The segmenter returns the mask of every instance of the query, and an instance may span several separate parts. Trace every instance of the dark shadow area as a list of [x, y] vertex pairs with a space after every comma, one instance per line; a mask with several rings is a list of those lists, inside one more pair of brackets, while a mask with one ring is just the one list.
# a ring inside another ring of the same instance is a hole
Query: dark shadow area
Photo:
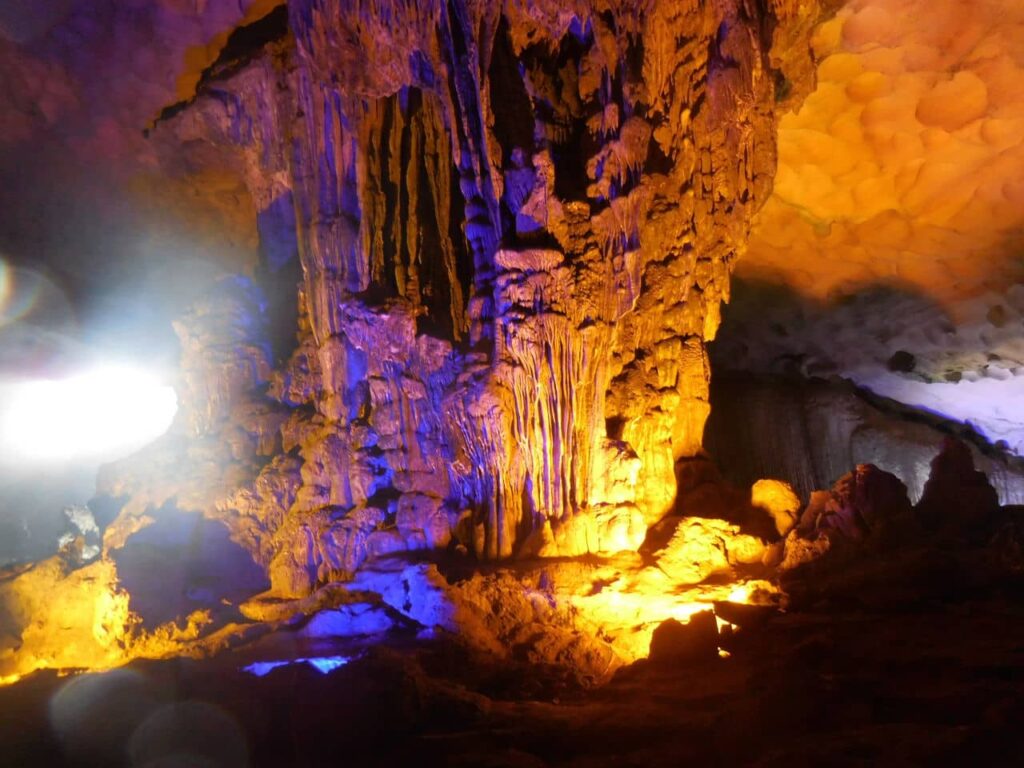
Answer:
[[[730, 303], [723, 307], [721, 328], [709, 349], [713, 370], [744, 370], [826, 377], [844, 368], [868, 364], [924, 382], [950, 380], [946, 374], [978, 361], [964, 345], [968, 339], [956, 339], [957, 329], [947, 309], [909, 287], [897, 284], [866, 284], [822, 302], [802, 295], [788, 286], [763, 280], [734, 278], [732, 283]], [[945, 354], [950, 348], [960, 355]]]
[[208, 520], [197, 513], [181, 511], [169, 503], [154, 514], [156, 522], [130, 537], [123, 548], [113, 553], [121, 583], [131, 596], [129, 606], [143, 618], [143, 627], [152, 628], [165, 622], [185, 617], [193, 611], [206, 608], [217, 609], [232, 605], [268, 588], [269, 584], [262, 570], [243, 548], [230, 540], [227, 528], [219, 522]]
[[[0, 688], [0, 762], [10, 765], [83, 766], [159, 765], [248, 766], [678, 766], [1016, 765], [1024, 756], [1018, 725], [1024, 712], [1019, 690], [1024, 664], [1016, 639], [1024, 629], [1024, 614], [1010, 596], [974, 601], [968, 622], [957, 604], [919, 606], [916, 610], [809, 611], [765, 616], [762, 625], [729, 640], [731, 658], [692, 663], [641, 662], [621, 670], [607, 687], [587, 692], [559, 687], [548, 670], [473, 658], [451, 642], [411, 649], [376, 647], [331, 674], [321, 674], [306, 664], [289, 664], [258, 678], [242, 672], [242, 655], [225, 652], [211, 659], [138, 662], [113, 673], [60, 678], [53, 672], [38, 673], [10, 688]], [[164, 761], [139, 763], [140, 756]]]
[[260, 261], [254, 276], [257, 283], [267, 300], [267, 325], [273, 357], [277, 364], [284, 362], [295, 348], [298, 323], [298, 287], [302, 279], [302, 270], [298, 252], [295, 214], [292, 193], [286, 192], [276, 198], [263, 210], [257, 213], [257, 230], [259, 235]]
[[869, 462], [904, 479], [913, 501], [920, 496], [931, 462], [945, 436], [954, 436], [970, 444], [976, 465], [990, 477], [1004, 505], [1024, 503], [1024, 460], [993, 444], [976, 429], [949, 416], [878, 395], [844, 377], [849, 371], [871, 371], [903, 378], [920, 394], [933, 384], [952, 384], [965, 375], [980, 379], [991, 375], [992, 356], [985, 347], [987, 328], [956, 326], [943, 307], [900, 286], [870, 285], [827, 302], [812, 301], [785, 286], [754, 280], [735, 280], [731, 304], [723, 308], [723, 322], [716, 341], [708, 346], [712, 365], [711, 414], [705, 429], [704, 446], [729, 481], [745, 488], [761, 477], [786, 480], [804, 499], [812, 490], [826, 488], [857, 464]]
[[63, 511], [65, 507], [84, 503], [95, 491], [96, 466], [89, 464], [84, 466], [54, 467], [0, 471], [0, 567], [43, 559], [56, 553], [58, 540], [68, 527], [68, 521]]
[[533, 108], [522, 78], [512, 42], [507, 21], [503, 15], [499, 21], [488, 75], [490, 87], [490, 98], [495, 117], [494, 131], [502, 150], [502, 164], [508, 166], [514, 149], [519, 148], [530, 154], [534, 146], [534, 131]]

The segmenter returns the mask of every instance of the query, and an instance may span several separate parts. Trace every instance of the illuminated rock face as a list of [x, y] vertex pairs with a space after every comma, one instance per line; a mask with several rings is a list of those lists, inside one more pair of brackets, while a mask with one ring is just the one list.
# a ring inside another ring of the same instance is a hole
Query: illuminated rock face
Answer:
[[767, 361], [798, 360], [806, 373], [842, 375], [889, 398], [971, 424], [993, 444], [1002, 441], [1010, 452], [1024, 456], [1024, 438], [1018, 406], [1024, 387], [1020, 374], [1024, 357], [1021, 233], [1024, 220], [1024, 101], [1020, 97], [1024, 35], [1024, 7], [1012, 2], [961, 3], [918, 0], [851, 0], [813, 34], [818, 84], [813, 94], [779, 124], [779, 168], [773, 193], [756, 219], [748, 253], [737, 268], [736, 277], [751, 284], [750, 291], [736, 290], [737, 312], [751, 316], [734, 327], [736, 341], [720, 358], [737, 368], [764, 370]]
[[[294, 244], [302, 266], [296, 349], [273, 371], [262, 296], [245, 279], [220, 283], [175, 326], [183, 347], [180, 418], [170, 434], [133, 458], [104, 470], [99, 493], [123, 506], [105, 534], [91, 597], [94, 619], [114, 599], [120, 611], [102, 636], [89, 626], [89, 596], [74, 626], [110, 654], [82, 654], [83, 666], [110, 666], [137, 655], [209, 651], [246, 630], [208, 612], [192, 612], [185, 630], [173, 624], [142, 631], [112, 568], [167, 504], [222, 522], [270, 580], [271, 590], [239, 606], [246, 619], [270, 622], [367, 596], [428, 626], [460, 629], [476, 644], [507, 650], [530, 640], [539, 661], [560, 659], [562, 639], [575, 667], [596, 679], [645, 654], [655, 626], [667, 617], [683, 620], [763, 573], [765, 542], [722, 520], [674, 514], [677, 461], [698, 454], [709, 406], [706, 343], [715, 334], [733, 263], [744, 249], [751, 218], [772, 187], [777, 115], [811, 86], [807, 41], [820, 9], [802, 2], [586, 2], [349, 2], [296, 0], [280, 37], [207, 74], [194, 99], [167, 111], [151, 135], [167, 166], [244, 180], [256, 211], [270, 272]], [[449, 586], [432, 565], [391, 567], [390, 554], [444, 550], [487, 560], [627, 552], [600, 565], [556, 562], [525, 575], [509, 570]], [[10, 654], [0, 672], [14, 676], [46, 664], [46, 645]], [[56, 559], [22, 584], [32, 594], [59, 588], [64, 565]], [[654, 552], [637, 554], [649, 527], [660, 520], [665, 540]]]
[[[172, 155], [183, 142], [244, 176], [259, 211], [287, 201], [293, 208], [304, 276], [299, 346], [271, 384], [271, 394], [296, 411], [285, 436], [302, 456], [301, 485], [283, 524], [293, 544], [278, 543], [273, 557], [287, 592], [308, 588], [309, 578], [293, 584], [288, 572], [335, 574], [351, 571], [371, 552], [444, 547], [453, 537], [481, 558], [612, 552], [639, 547], [648, 525], [670, 512], [675, 496], [675, 461], [698, 453], [708, 408], [708, 367], [704, 345], [715, 333], [732, 263], [743, 250], [751, 216], [771, 189], [777, 112], [787, 104], [779, 84], [796, 94], [809, 85], [806, 38], [816, 17], [795, 4], [601, 3], [394, 3], [292, 2], [288, 7], [291, 34], [224, 79], [200, 85], [198, 99], [155, 131]], [[313, 556], [304, 541], [340, 537], [344, 557]]]

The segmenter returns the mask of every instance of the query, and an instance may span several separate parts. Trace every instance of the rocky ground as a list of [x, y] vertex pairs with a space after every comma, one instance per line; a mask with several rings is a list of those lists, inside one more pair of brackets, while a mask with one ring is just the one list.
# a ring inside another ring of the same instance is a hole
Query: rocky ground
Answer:
[[0, 691], [0, 737], [3, 765], [295, 765], [635, 766], [678, 765], [695, 759], [709, 765], [1011, 765], [1024, 758], [1024, 741], [1019, 730], [1024, 707], [1019, 694], [1024, 665], [1024, 605], [1006, 596], [919, 605], [913, 610], [826, 607], [777, 615], [732, 643], [730, 658], [695, 664], [648, 661], [623, 669], [608, 686], [587, 692], [567, 687], [542, 672], [483, 666], [441, 644], [410, 647], [376, 646], [343, 668], [324, 676], [306, 665], [282, 667], [261, 678], [240, 672], [240, 659], [230, 654], [204, 661], [143, 662], [107, 675], [60, 678], [46, 671]]
[[[398, 632], [364, 645], [311, 645], [292, 631], [280, 631], [242, 649], [203, 660], [138, 661], [110, 673], [63, 677], [46, 670], [0, 690], [0, 765], [293, 766], [345, 765], [570, 766], [737, 765], [1014, 765], [1024, 759], [1022, 680], [1024, 673], [1024, 581], [1018, 572], [993, 565], [991, 545], [971, 546], [938, 538], [923, 546], [892, 550], [828, 572], [798, 569], [787, 586], [792, 597], [787, 611], [719, 606], [740, 628], [709, 639], [696, 631], [657, 632], [651, 658], [620, 669], [606, 686], [584, 690], [555, 668], [505, 661], [497, 664], [444, 636], [424, 639]], [[350, 656], [348, 664], [324, 675], [305, 662], [278, 667], [260, 678], [242, 670], [254, 661], [313, 657]]]
[[[0, 689], [0, 765], [192, 766], [445, 765], [519, 766], [676, 765], [692, 760], [714, 765], [1016, 765], [1024, 756], [1021, 689], [1024, 662], [1024, 507], [1003, 505], [965, 443], [946, 440], [915, 506], [899, 478], [863, 463], [802, 505], [787, 485], [759, 480], [747, 495], [720, 482], [708, 463], [689, 463], [681, 511], [651, 529], [640, 551], [611, 558], [552, 558], [485, 567], [461, 556], [430, 561], [376, 560], [348, 582], [329, 585], [296, 602], [265, 593], [239, 603], [258, 584], [220, 601], [219, 615], [145, 633], [117, 634], [117, 627], [165, 619], [152, 613], [171, 604], [173, 571], [147, 581], [146, 548], [135, 565], [124, 559], [146, 541], [122, 549], [117, 563], [102, 559], [65, 573], [59, 557], [7, 577], [7, 595], [33, 598], [26, 606], [8, 600], [7, 610], [30, 617], [7, 639], [41, 663], [11, 667], [24, 678]], [[174, 533], [158, 520], [144, 531], [163, 541]], [[58, 675], [83, 663], [106, 673]], [[226, 584], [223, 572], [204, 570], [210, 587]], [[226, 567], [227, 549], [214, 547], [211, 562]], [[118, 577], [131, 593], [101, 588]], [[101, 612], [93, 611], [97, 594], [110, 596]], [[690, 508], [720, 517], [686, 517]]]

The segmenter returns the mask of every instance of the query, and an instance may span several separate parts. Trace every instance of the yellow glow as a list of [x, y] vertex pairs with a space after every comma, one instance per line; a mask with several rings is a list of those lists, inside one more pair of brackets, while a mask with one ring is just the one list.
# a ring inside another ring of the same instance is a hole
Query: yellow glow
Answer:
[[751, 594], [751, 588], [749, 584], [740, 584], [730, 591], [727, 600], [731, 602], [745, 603], [749, 601]]
[[0, 413], [0, 445], [8, 460], [56, 460], [77, 458], [106, 459], [116, 458], [138, 449], [167, 430], [178, 407], [173, 388], [162, 384], [154, 377], [140, 371], [123, 367], [107, 367], [61, 380], [38, 380], [9, 384], [4, 387], [3, 409]]
[[[596, 593], [571, 595], [567, 599], [577, 613], [584, 628], [607, 640], [625, 664], [648, 657], [651, 638], [658, 625], [670, 618], [685, 624], [697, 613], [712, 610], [715, 602], [755, 602], [777, 592], [776, 588], [763, 580], [728, 584], [681, 586], [672, 582], [663, 572], [655, 568], [644, 568], [639, 571], [625, 574]], [[716, 617], [719, 630], [730, 623]]]
[[1009, 2], [968, 3], [956, 0], [851, 0], [815, 35], [818, 86], [797, 111], [782, 117], [778, 137], [779, 165], [772, 196], [759, 215], [746, 256], [738, 263], [738, 275], [786, 283], [806, 296], [825, 299], [838, 291], [895, 279], [942, 303], [1017, 279], [1016, 243], [1024, 218], [1024, 101], [1019, 95], [1024, 62], [1019, 53], [1024, 42], [1024, 4]]
[[67, 574], [60, 557], [54, 557], [6, 583], [0, 593], [0, 597], [22, 624], [18, 645], [12, 648], [0, 647], [0, 686], [16, 683], [23, 676], [40, 669], [105, 671], [121, 666], [136, 658], [164, 658], [188, 653], [212, 619], [207, 611], [195, 611], [187, 617], [183, 627], [170, 621], [148, 632], [140, 628], [140, 617], [130, 609], [128, 593], [120, 586], [113, 561], [105, 557]]

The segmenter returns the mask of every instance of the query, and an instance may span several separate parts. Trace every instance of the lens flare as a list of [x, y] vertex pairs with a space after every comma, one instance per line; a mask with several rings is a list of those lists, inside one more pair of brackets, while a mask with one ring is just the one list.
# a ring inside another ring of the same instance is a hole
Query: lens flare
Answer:
[[65, 291], [49, 277], [42, 272], [16, 266], [0, 257], [0, 328], [24, 320], [31, 319], [33, 323], [49, 328], [64, 326], [74, 322], [74, 313]]
[[177, 410], [177, 400], [173, 388], [161, 383], [155, 376], [127, 367], [104, 367], [65, 379], [21, 381], [3, 386], [0, 410], [0, 442], [6, 462], [84, 459], [110, 460], [131, 453], [167, 431]]
[[6, 314], [4, 309], [8, 301], [8, 297], [11, 292], [13, 279], [11, 273], [11, 269], [1, 257], [0, 260], [0, 319]]

